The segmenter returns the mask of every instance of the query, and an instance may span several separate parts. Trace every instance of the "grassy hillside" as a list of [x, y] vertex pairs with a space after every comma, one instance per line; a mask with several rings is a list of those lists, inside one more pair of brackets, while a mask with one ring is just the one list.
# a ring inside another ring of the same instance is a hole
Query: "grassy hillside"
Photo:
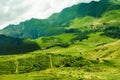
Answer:
[[[101, 0], [100, 2], [96, 2], [94, 1], [90, 3], [85, 3], [73, 6], [73, 7], [65, 9], [59, 14], [59, 13], [55, 14], [49, 18], [48, 19], [50, 22], [52, 26], [48, 25], [49, 22], [40, 20], [39, 24], [39, 20], [33, 19], [29, 21], [23, 22], [21, 23], [22, 27], [24, 24], [28, 26], [25, 30], [23, 30], [25, 33], [24, 37], [25, 36], [29, 34], [29, 38], [37, 38], [35, 39], [22, 39], [10, 37], [2, 35], [0, 35], [0, 51], [2, 55], [0, 55], [0, 80], [119, 80], [120, 78], [120, 23], [119, 17], [120, 16], [119, 3], [112, 0]], [[14, 27], [8, 27], [5, 29], [11, 30], [15, 29], [15, 30], [22, 34], [24, 33], [19, 32], [20, 27], [19, 25], [14, 25]], [[63, 17], [69, 13], [69, 12], [73, 12], [68, 15], [69, 16], [65, 16], [65, 19], [59, 17]], [[45, 29], [45, 33], [50, 35], [44, 35], [42, 31], [43, 30]], [[45, 27], [40, 27], [41, 31], [38, 30], [38, 25], [40, 26], [44, 26]], [[18, 34], [14, 35], [14, 33], [11, 35], [19, 37], [19, 35]], [[26, 30], [27, 29], [33, 34], [30, 34]], [[82, 11], [83, 12], [79, 15], [76, 14], [79, 13]], [[76, 10], [78, 11], [74, 13], [74, 8]], [[17, 31], [15, 27], [15, 26], [17, 26]], [[48, 28], [46, 30], [46, 27], [50, 27]], [[42, 37], [38, 36], [42, 35]], [[55, 20], [58, 19], [58, 21]], [[60, 26], [62, 27], [57, 27]], [[36, 32], [37, 29], [38, 31]], [[7, 51], [7, 56], [6, 54]], [[15, 55], [10, 55], [13, 54]]]
[[[8, 79], [9, 80], [17, 80], [15, 79], [22, 80], [23, 78], [27, 80], [33, 79], [32, 80], [36, 79], [45, 80], [45, 79], [50, 80], [54, 79], [61, 80], [69, 80], [67, 79], [74, 80], [80, 80], [78, 79], [87, 80], [106, 80], [119, 79], [119, 67], [120, 67], [119, 63], [120, 61], [119, 57], [120, 49], [119, 51], [120, 46], [120, 42], [119, 39], [116, 39], [105, 36], [101, 36], [100, 34], [102, 33], [97, 33], [95, 34], [90, 34], [88, 39], [86, 39], [82, 41], [77, 41], [73, 44], [72, 44], [68, 47], [67, 48], [55, 47], [47, 49], [40, 51], [42, 50], [35, 51], [28, 54], [20, 54], [19, 56], [17, 55], [0, 56], [0, 66], [2, 70], [0, 70], [1, 72], [0, 79], [4, 80]], [[56, 37], [61, 36], [63, 35], [59, 35]], [[51, 60], [52, 62], [52, 68], [51, 65]], [[21, 73], [19, 74], [14, 74], [16, 73]], [[51, 55], [51, 59], [50, 57]], [[4, 69], [3, 67], [4, 65]]]

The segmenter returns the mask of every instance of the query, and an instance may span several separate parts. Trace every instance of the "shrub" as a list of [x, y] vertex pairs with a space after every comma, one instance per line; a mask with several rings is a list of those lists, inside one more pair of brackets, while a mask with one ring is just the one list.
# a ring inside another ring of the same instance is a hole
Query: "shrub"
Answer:
[[82, 57], [71, 57], [64, 59], [63, 62], [64, 67], [78, 67], [89, 66], [90, 64], [89, 60], [86, 59]]

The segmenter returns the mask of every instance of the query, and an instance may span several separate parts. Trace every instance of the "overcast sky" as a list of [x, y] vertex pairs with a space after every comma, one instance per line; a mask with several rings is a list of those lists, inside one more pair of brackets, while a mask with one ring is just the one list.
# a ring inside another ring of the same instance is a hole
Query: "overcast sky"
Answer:
[[[60, 12], [63, 8], [68, 7], [81, 2], [89, 2], [93, 0], [91, 0], [0, 0], [0, 29], [1, 29], [5, 27], [9, 24], [18, 24], [19, 22], [27, 20], [33, 18], [40, 18], [38, 19], [43, 18], [41, 19], [46, 18], [49, 16], [53, 13], [58, 12]], [[100, 1], [98, 0], [94, 0], [95, 1]]]

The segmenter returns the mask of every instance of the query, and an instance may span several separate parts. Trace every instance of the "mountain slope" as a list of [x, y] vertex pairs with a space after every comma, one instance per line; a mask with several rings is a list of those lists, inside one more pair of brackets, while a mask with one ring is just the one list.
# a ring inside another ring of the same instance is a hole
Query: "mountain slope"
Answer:
[[[0, 35], [0, 55], [0, 69], [0, 79], [3, 80], [24, 80], [22, 79], [31, 80], [86, 80], [119, 80], [120, 78], [120, 22], [120, 8], [118, 3], [113, 0], [102, 0], [99, 2], [94, 2], [94, 1], [88, 4], [86, 3], [76, 5], [70, 8], [64, 9], [61, 13], [57, 13], [47, 19], [43, 20], [36, 19], [32, 19], [25, 22], [19, 23], [23, 26], [17, 25], [9, 25], [11, 26], [4, 29], [5, 32], [5, 29], [8, 35], [7, 30], [13, 31], [10, 36], [14, 36], [18, 38], [3, 36], [5, 35]], [[38, 39], [19, 39], [18, 37], [23, 37], [36, 38]], [[19, 54], [19, 55], [16, 53], [27, 53], [25, 54]], [[11, 56], [12, 52], [17, 54], [12, 55]], [[5, 54], [9, 54], [10, 55], [5, 56]], [[47, 35], [52, 35], [50, 36], [45, 36]], [[54, 35], [57, 34], [59, 35]], [[41, 36], [43, 37], [38, 37]]]
[[47, 19], [33, 19], [23, 22], [22, 22], [18, 25], [10, 25], [5, 28], [4, 29], [0, 31], [0, 34], [4, 34], [10, 36], [22, 38], [37, 38], [41, 36], [57, 35], [58, 34], [65, 33], [66, 29], [65, 28], [69, 26], [71, 22], [71, 20], [75, 19], [77, 16], [77, 18], [79, 17], [80, 18], [86, 16], [92, 16], [96, 18], [97, 17], [101, 17], [101, 15], [105, 12], [109, 11], [110, 10], [120, 9], [120, 5], [110, 1], [106, 1], [102, 0], [98, 2], [93, 1], [89, 3], [81, 3], [65, 9], [60, 12], [61, 13], [56, 13], [51, 16]]
[[23, 53], [29, 52], [40, 49], [40, 46], [39, 46], [34, 42], [28, 40], [18, 39], [20, 38], [15, 38], [3, 35], [0, 35], [0, 55], [14, 54]]

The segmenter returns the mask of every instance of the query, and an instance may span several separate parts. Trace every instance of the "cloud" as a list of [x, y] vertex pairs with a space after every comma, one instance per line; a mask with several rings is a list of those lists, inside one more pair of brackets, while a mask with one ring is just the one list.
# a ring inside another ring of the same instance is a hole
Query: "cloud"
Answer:
[[[60, 12], [63, 8], [70, 6], [73, 6], [71, 5], [76, 4], [82, 2], [89, 2], [93, 0], [6, 0], [8, 1], [4, 0], [0, 0], [0, 29], [1, 29], [10, 24], [18, 24], [19, 22], [27, 20], [33, 18], [46, 18], [52, 14], [56, 12]], [[95, 0], [93, 1], [97, 1], [99, 0]]]

